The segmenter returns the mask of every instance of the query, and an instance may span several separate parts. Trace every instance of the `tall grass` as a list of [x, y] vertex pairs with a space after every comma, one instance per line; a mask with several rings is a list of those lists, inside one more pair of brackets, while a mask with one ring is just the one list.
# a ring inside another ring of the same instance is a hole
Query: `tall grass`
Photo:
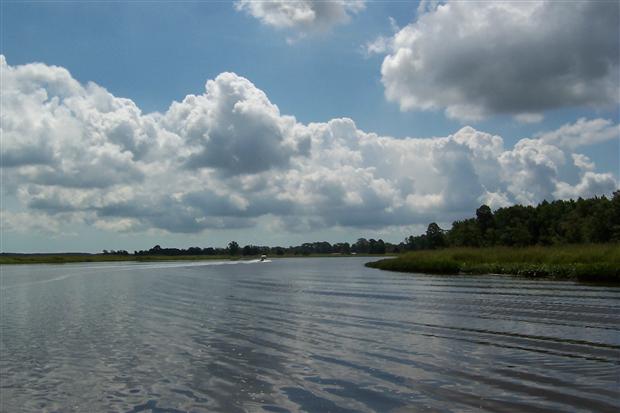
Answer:
[[393, 271], [450, 274], [462, 273], [477, 274], [491, 273], [519, 275], [533, 277], [565, 278], [586, 281], [603, 281], [620, 282], [620, 244], [580, 244], [582, 245], [536, 246], [519, 248], [503, 247], [477, 248], [452, 248], [411, 252], [391, 259], [386, 259], [365, 264], [370, 267]]

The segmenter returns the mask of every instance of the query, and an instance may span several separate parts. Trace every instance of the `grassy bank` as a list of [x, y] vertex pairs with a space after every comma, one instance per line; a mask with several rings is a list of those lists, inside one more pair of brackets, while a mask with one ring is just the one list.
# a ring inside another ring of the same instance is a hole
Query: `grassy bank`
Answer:
[[[254, 256], [206, 255], [132, 255], [76, 254], [2, 254], [0, 257], [0, 265], [5, 264], [57, 264], [87, 262], [112, 262], [127, 261], [140, 262], [163, 261], [192, 261], [215, 260], [248, 260], [260, 258], [260, 255]], [[356, 257], [383, 257], [386, 255], [366, 254], [351, 255], [347, 254], [321, 254], [299, 255], [286, 255], [281, 255], [269, 256], [269, 258], [316, 258]]]
[[589, 244], [585, 245], [567, 245], [543, 247], [539, 246], [519, 248], [502, 247], [482, 248], [451, 248], [410, 252], [397, 257], [367, 263], [366, 266], [391, 271], [443, 274], [508, 274], [532, 277], [540, 277], [564, 279], [576, 279], [582, 281], [620, 282], [620, 244]]

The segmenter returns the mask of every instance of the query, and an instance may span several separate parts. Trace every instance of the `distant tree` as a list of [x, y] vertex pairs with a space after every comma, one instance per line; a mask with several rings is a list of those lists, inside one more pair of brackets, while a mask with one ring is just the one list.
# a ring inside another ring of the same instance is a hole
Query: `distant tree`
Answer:
[[414, 250], [415, 239], [416, 238], [412, 235], [406, 238], [404, 244], [406, 249], [409, 250]]
[[433, 223], [429, 224], [426, 232], [426, 236], [428, 241], [429, 248], [433, 249], [437, 248], [446, 247], [446, 241], [445, 237], [444, 232], [437, 224], [433, 222]]
[[336, 252], [344, 254], [349, 254], [351, 251], [351, 247], [349, 243], [347, 242], [343, 242], [345, 243], [337, 243], [333, 245], [333, 252]]
[[187, 254], [190, 255], [202, 255], [202, 249], [199, 247], [189, 247], [187, 250]]
[[429, 249], [430, 247], [428, 242], [428, 238], [426, 234], [423, 234], [418, 236], [412, 236], [408, 237], [405, 241], [406, 250], [418, 250]]
[[478, 247], [482, 245], [482, 235], [477, 221], [473, 219], [469, 219], [461, 221], [455, 221], [452, 226], [452, 228], [447, 235], [449, 245], [454, 246]]
[[361, 253], [368, 253], [369, 251], [369, 247], [370, 245], [368, 240], [364, 238], [360, 238], [352, 245], [351, 250], [352, 252]]
[[489, 229], [494, 226], [494, 220], [493, 213], [490, 208], [490, 207], [486, 205], [481, 205], [476, 211], [476, 221], [480, 229], [480, 231], [483, 237]]
[[611, 235], [610, 240], [616, 242], [620, 242], [620, 190], [614, 192], [610, 203], [611, 217]]
[[260, 247], [252, 245], [247, 245], [243, 247], [242, 251], [242, 255], [247, 256], [259, 255], [259, 254], [268, 252], [269, 251], [264, 251], [264, 247]]
[[374, 254], [385, 254], [386, 250], [386, 246], [384, 240], [380, 239], [374, 243], [375, 244], [371, 246], [370, 252]]
[[231, 241], [228, 245], [227, 250], [228, 254], [233, 256], [238, 255], [240, 251], [240, 247], [238, 243], [235, 241]]

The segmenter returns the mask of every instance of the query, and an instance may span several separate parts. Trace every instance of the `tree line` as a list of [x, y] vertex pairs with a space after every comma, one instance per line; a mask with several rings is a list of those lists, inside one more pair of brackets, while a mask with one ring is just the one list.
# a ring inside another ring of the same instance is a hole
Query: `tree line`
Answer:
[[545, 201], [535, 206], [516, 205], [497, 209], [494, 213], [487, 205], [480, 206], [475, 213], [475, 217], [454, 222], [449, 230], [442, 229], [435, 223], [429, 224], [426, 233], [418, 236], [411, 236], [406, 239], [405, 250], [433, 249], [447, 247], [527, 246], [536, 245], [550, 245], [584, 243], [603, 243], [620, 241], [620, 191], [616, 191], [610, 199], [604, 196], [586, 199]]
[[[354, 243], [343, 242], [332, 244], [326, 241], [318, 242], [310, 242], [295, 246], [284, 247], [280, 246], [272, 247], [268, 246], [246, 245], [242, 247], [235, 241], [231, 241], [225, 248], [209, 247], [204, 248], [198, 247], [190, 247], [186, 249], [178, 248], [163, 248], [157, 245], [147, 250], [135, 250], [132, 255], [141, 256], [157, 255], [174, 256], [188, 255], [221, 256], [225, 255], [238, 256], [277, 255], [275, 256], [294, 255], [337, 254], [380, 254], [400, 252], [404, 247], [405, 243], [395, 244], [373, 239], [360, 238]], [[127, 250], [103, 250], [103, 255], [131, 255]]]
[[[353, 243], [343, 242], [332, 244], [326, 241], [304, 243], [298, 246], [276, 247], [252, 245], [240, 246], [236, 241], [232, 241], [224, 248], [215, 247], [163, 248], [159, 245], [147, 250], [134, 251], [132, 255], [198, 255], [212, 256], [225, 255], [239, 256], [276, 255], [353, 254], [376, 254], [397, 253], [405, 251], [451, 247], [520, 246], [565, 244], [576, 243], [603, 243], [620, 241], [620, 191], [616, 191], [610, 199], [604, 196], [586, 199], [545, 201], [535, 206], [516, 205], [497, 209], [493, 212], [488, 205], [481, 205], [475, 212], [475, 217], [453, 222], [451, 229], [443, 229], [435, 222], [429, 224], [425, 233], [417, 236], [411, 235], [398, 244], [372, 239], [360, 238]], [[104, 250], [103, 254], [130, 255], [127, 250]]]

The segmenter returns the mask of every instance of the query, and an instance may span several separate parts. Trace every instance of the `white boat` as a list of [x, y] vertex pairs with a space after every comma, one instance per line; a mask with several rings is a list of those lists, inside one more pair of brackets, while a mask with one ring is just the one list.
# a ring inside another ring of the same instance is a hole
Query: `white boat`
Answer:
[[262, 262], [266, 260], [267, 256], [263, 254], [262, 256], [261, 254], [260, 261]]

